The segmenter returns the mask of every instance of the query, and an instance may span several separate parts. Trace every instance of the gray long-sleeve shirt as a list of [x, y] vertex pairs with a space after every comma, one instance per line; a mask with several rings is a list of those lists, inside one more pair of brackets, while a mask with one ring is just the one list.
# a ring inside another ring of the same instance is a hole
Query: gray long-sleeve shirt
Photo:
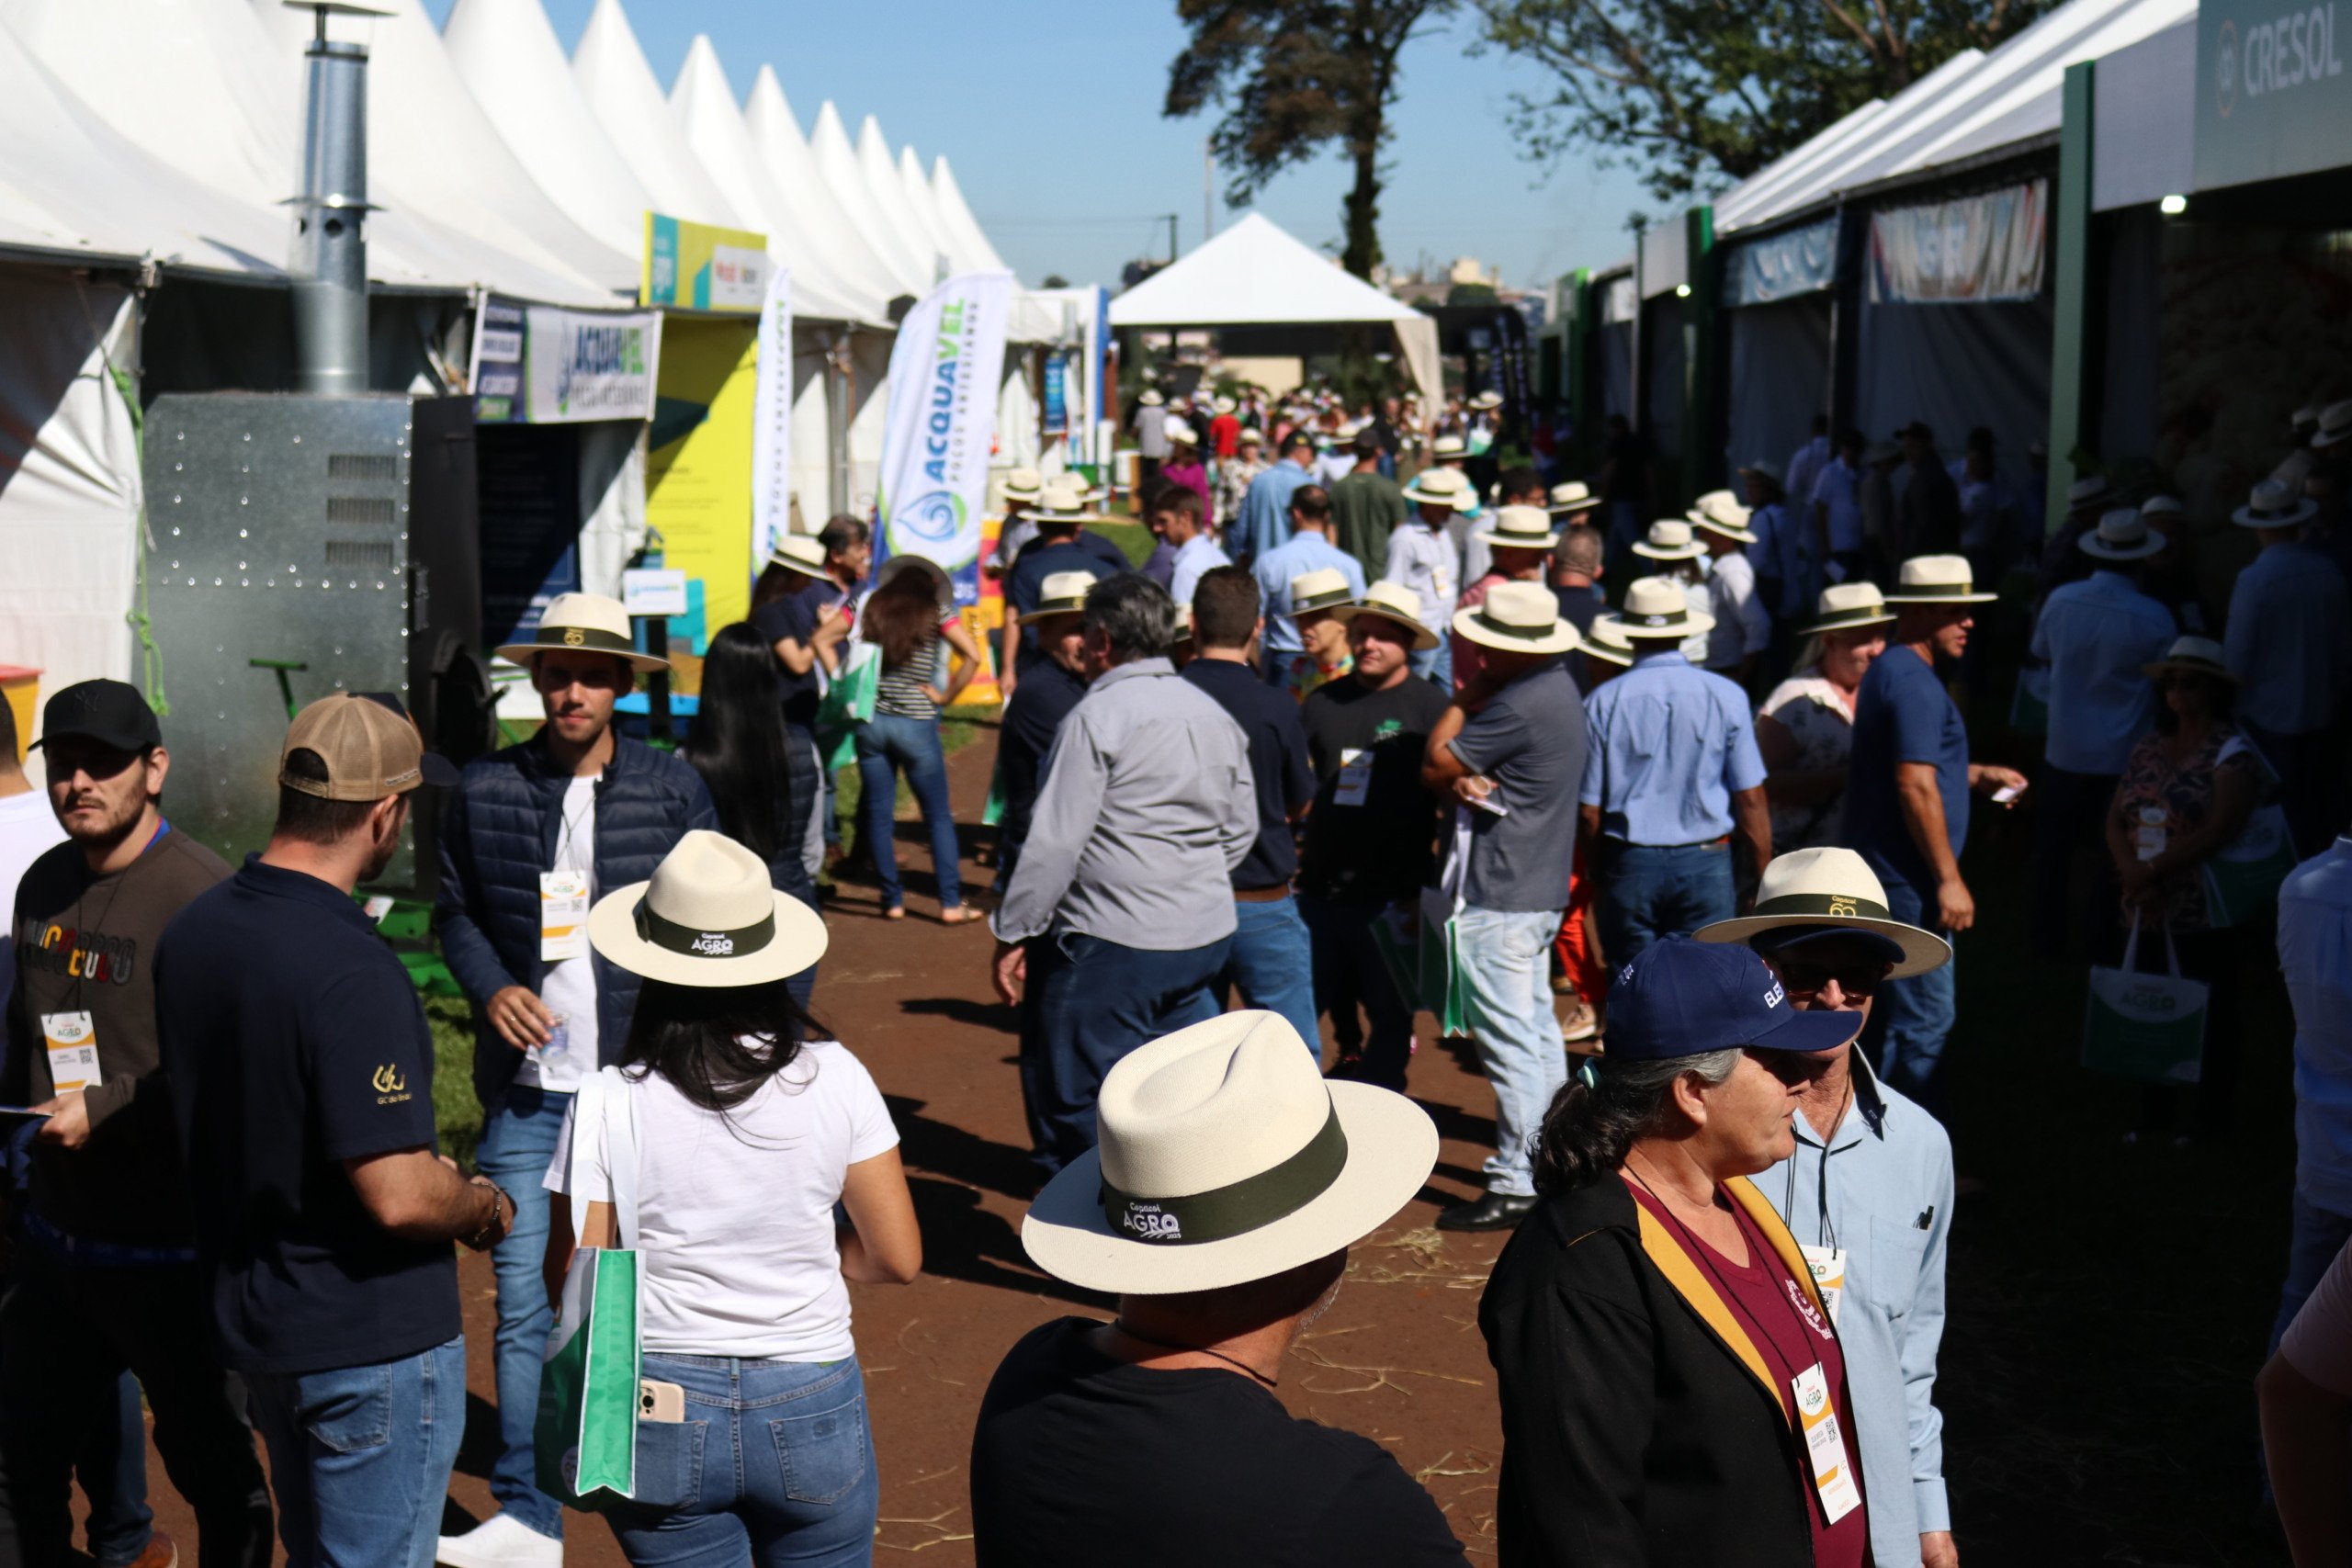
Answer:
[[1062, 723], [1051, 751], [1021, 858], [993, 925], [1000, 939], [1013, 942], [1063, 928], [1147, 951], [1187, 951], [1220, 941], [1237, 929], [1229, 875], [1248, 854], [1258, 830], [1253, 781], [1244, 733], [1213, 699], [1179, 677], [1167, 659], [1148, 659], [1115, 667], [1100, 678]]

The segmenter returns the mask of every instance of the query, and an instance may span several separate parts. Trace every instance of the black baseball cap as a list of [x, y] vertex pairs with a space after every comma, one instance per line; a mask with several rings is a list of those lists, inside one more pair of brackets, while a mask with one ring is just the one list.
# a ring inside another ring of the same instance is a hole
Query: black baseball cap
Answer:
[[1864, 1016], [1858, 1012], [1803, 1011], [1791, 1005], [1781, 982], [1761, 957], [1741, 944], [1703, 942], [1688, 936], [1674, 936], [1653, 944], [1622, 967], [1608, 994], [1607, 1056], [1623, 1060], [1662, 1060], [1738, 1047], [1815, 1054], [1846, 1045], [1859, 1033]]
[[161, 726], [153, 709], [134, 686], [119, 681], [97, 679], [78, 682], [57, 691], [43, 706], [43, 739], [33, 743], [34, 749], [61, 737], [80, 737], [123, 752], [139, 752], [162, 744]]

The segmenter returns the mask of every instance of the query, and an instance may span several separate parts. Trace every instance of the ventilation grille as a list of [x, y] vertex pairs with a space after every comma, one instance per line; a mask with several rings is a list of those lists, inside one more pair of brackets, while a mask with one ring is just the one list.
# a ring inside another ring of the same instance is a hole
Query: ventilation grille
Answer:
[[329, 524], [361, 524], [391, 525], [396, 521], [396, 502], [390, 498], [330, 496], [326, 500], [325, 518]]
[[394, 545], [389, 541], [327, 540], [325, 544], [325, 564], [330, 570], [341, 570], [368, 569], [389, 570], [395, 565]]
[[329, 479], [356, 481], [394, 482], [398, 478], [398, 458], [391, 455], [351, 454], [330, 454], [328, 460], [328, 475]]

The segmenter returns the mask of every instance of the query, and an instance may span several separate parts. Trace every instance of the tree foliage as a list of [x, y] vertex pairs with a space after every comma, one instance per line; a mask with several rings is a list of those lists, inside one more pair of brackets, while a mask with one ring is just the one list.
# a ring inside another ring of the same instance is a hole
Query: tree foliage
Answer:
[[1679, 202], [1722, 182], [1751, 175], [1871, 99], [1891, 96], [1967, 48], [1989, 50], [2039, 17], [2055, 0], [1479, 0], [1489, 41], [1553, 69], [1558, 85], [1549, 95], [1514, 95], [1513, 121], [1531, 156], [1548, 159], [1580, 146], [1636, 166], [1657, 198]]
[[1224, 110], [1210, 137], [1212, 152], [1227, 176], [1227, 202], [1243, 207], [1275, 175], [1335, 145], [1351, 160], [1354, 177], [1344, 204], [1346, 240], [1341, 260], [1349, 271], [1367, 280], [1381, 259], [1376, 226], [1383, 175], [1379, 159], [1390, 134], [1386, 117], [1399, 88], [1398, 57], [1419, 25], [1453, 8], [1459, 0], [1177, 0], [1178, 16], [1189, 30], [1188, 44], [1171, 63], [1164, 115], [1189, 118], [1214, 105]]

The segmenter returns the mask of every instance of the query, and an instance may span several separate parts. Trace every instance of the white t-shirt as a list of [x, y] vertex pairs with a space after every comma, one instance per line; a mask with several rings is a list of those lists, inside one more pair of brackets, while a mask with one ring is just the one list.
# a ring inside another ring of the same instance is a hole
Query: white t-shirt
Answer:
[[[849, 1295], [841, 1273], [833, 1214], [848, 1168], [895, 1147], [899, 1139], [881, 1095], [864, 1066], [839, 1042], [806, 1043], [796, 1059], [747, 1101], [723, 1115], [697, 1107], [658, 1074], [629, 1084], [639, 1156], [641, 1347], [650, 1352], [813, 1362], [842, 1359], [854, 1354]], [[610, 1181], [599, 1150], [584, 1162], [579, 1198], [610, 1201]], [[565, 1192], [573, 1121], [569, 1111], [544, 1186]]]
[[[548, 965], [538, 994], [546, 1008], [565, 1019], [567, 1034], [562, 1050], [548, 1052], [536, 1046], [527, 1050], [514, 1081], [553, 1092], [574, 1092], [584, 1073], [595, 1070], [598, 1059], [597, 993], [592, 956], [583, 954]], [[553, 870], [576, 870], [588, 877], [590, 902], [602, 891], [595, 884], [594, 864], [595, 787], [599, 775], [571, 778], [564, 792]]]
[[43, 852], [67, 837], [54, 817], [45, 791], [36, 789], [18, 795], [0, 798], [0, 922], [5, 922], [13, 908], [16, 889], [25, 872]]

